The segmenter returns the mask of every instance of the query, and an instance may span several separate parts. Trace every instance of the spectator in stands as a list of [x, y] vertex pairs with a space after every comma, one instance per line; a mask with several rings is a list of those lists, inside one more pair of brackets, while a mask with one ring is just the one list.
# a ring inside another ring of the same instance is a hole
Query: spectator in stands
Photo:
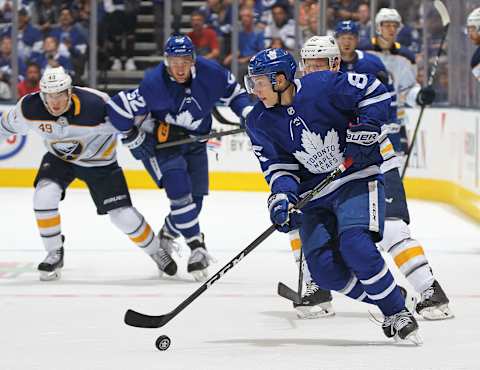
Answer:
[[309, 19], [312, 12], [318, 11], [317, 6], [317, 0], [304, 0], [300, 5], [299, 10], [299, 14], [298, 23], [301, 28], [307, 28], [308, 26]]
[[32, 23], [36, 25], [45, 35], [52, 29], [50, 28], [57, 26], [59, 14], [60, 10], [54, 0], [36, 0], [32, 5]]
[[358, 18], [359, 38], [358, 49], [362, 49], [370, 44], [371, 32], [370, 9], [368, 4], [364, 3], [359, 5], [357, 13], [358, 13]]
[[[137, 15], [140, 5], [140, 0], [103, 0], [104, 8], [106, 13], [105, 20], [107, 30], [109, 39], [113, 45], [113, 49], [112, 53], [114, 58], [111, 70], [118, 71], [122, 69], [122, 63], [121, 58], [126, 59], [125, 68], [129, 72], [137, 69], [133, 58], [134, 54], [135, 37], [135, 33], [137, 22]], [[126, 47], [122, 48], [123, 38], [126, 38]]]
[[[263, 31], [255, 29], [254, 17], [254, 12], [252, 8], [248, 7], [243, 7], [239, 12], [241, 24], [241, 29], [239, 33], [239, 46], [238, 69], [238, 73], [237, 80], [243, 81], [243, 76], [246, 74], [249, 60], [253, 56], [258, 52], [264, 49], [264, 38]], [[223, 64], [228, 67], [232, 62], [232, 53], [230, 53], [224, 60]]]
[[216, 34], [220, 49], [220, 60], [226, 55], [230, 53], [231, 43], [232, 10], [232, 7], [228, 0], [207, 0], [207, 4], [199, 9], [204, 15], [205, 24], [214, 30]]
[[72, 64], [70, 58], [63, 54], [59, 53], [59, 44], [58, 39], [52, 36], [46, 36], [43, 42], [44, 50], [42, 53], [38, 53], [32, 54], [32, 61], [36, 62], [41, 68], [42, 72], [48, 67], [55, 67], [62, 66], [66, 72], [73, 76], [74, 76], [74, 72]]
[[[77, 78], [75, 85], [80, 83], [79, 79], [82, 75], [84, 71], [87, 55], [86, 56], [87, 46], [87, 41], [77, 25], [75, 24], [72, 12], [69, 8], [63, 8], [60, 13], [59, 20], [59, 25], [55, 27], [49, 32], [49, 36], [53, 36], [60, 41], [60, 48], [65, 56], [69, 55]], [[64, 53], [63, 50], [67, 50], [68, 54]]]
[[[23, 61], [25, 61], [29, 59], [33, 52], [41, 52], [42, 48], [42, 39], [43, 39], [41, 31], [30, 23], [30, 16], [27, 7], [24, 6], [19, 9], [18, 14], [18, 44], [17, 46], [18, 54]], [[11, 25], [3, 32], [2, 36], [11, 36]]]
[[355, 21], [359, 20], [358, 8], [361, 0], [338, 0], [337, 3], [332, 5], [335, 12], [335, 23], [342, 20], [355, 20]]
[[11, 22], [12, 18], [13, 0], [0, 0], [0, 21], [3, 22]]
[[288, 13], [289, 9], [287, 4], [280, 3], [276, 4], [272, 8], [272, 15], [273, 21], [266, 26], [264, 35], [265, 39], [265, 47], [270, 47], [273, 38], [280, 38], [284, 44], [288, 51], [292, 51], [295, 47], [295, 21], [288, 18]]
[[17, 85], [18, 98], [28, 94], [36, 92], [40, 90], [39, 85], [41, 74], [40, 66], [34, 62], [28, 62], [26, 69], [25, 78], [20, 82]]
[[213, 29], [205, 26], [205, 21], [204, 14], [199, 11], [193, 11], [191, 17], [191, 21], [192, 31], [188, 35], [191, 39], [196, 49], [197, 54], [201, 55], [209, 59], [216, 59], [220, 56], [220, 51], [216, 33]]
[[[11, 99], [12, 95], [10, 85], [12, 73], [12, 39], [8, 36], [4, 36], [1, 41], [0, 46], [0, 99], [6, 100]], [[21, 58], [18, 58], [18, 70], [19, 78], [25, 74], [25, 65]]]
[[[78, 29], [82, 34], [85, 40], [88, 40], [89, 36], [89, 28], [91, 9], [91, 4], [90, 0], [73, 0], [68, 8], [71, 9], [73, 18]], [[103, 7], [98, 7], [100, 11], [97, 11], [97, 20], [100, 24], [102, 16], [102, 11]]]

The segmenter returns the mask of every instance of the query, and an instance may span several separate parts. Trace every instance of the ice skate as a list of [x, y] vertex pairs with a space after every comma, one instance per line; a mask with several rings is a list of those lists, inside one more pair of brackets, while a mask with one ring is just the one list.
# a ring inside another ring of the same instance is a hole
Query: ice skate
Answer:
[[416, 312], [420, 315], [427, 320], [440, 320], [452, 318], [455, 316], [451, 311], [448, 305], [450, 301], [436, 279], [433, 284], [423, 292], [421, 294], [421, 298], [419, 302], [416, 307]]
[[398, 342], [403, 342], [408, 341], [414, 344], [419, 345], [423, 343], [418, 333], [418, 324], [415, 319], [412, 313], [405, 308], [401, 311], [395, 314], [390, 316], [386, 316], [382, 325], [383, 333], [389, 338], [394, 338]]
[[302, 302], [298, 304], [294, 302], [293, 306], [297, 312], [298, 319], [312, 319], [333, 316], [335, 313], [331, 304], [332, 298], [331, 292], [321, 289], [313, 280], [306, 283], [306, 289], [305, 293], [302, 297]]
[[195, 280], [200, 282], [205, 281], [208, 277], [208, 272], [207, 268], [214, 259], [212, 257], [207, 251], [205, 245], [203, 241], [204, 238], [202, 233], [202, 241], [196, 240], [189, 243], [188, 244], [191, 249], [191, 254], [188, 261], [187, 270], [190, 274], [191, 273]]
[[158, 267], [160, 272], [160, 276], [162, 276], [164, 272], [166, 275], [173, 276], [177, 273], [177, 264], [166, 250], [160, 247], [158, 251], [149, 256], [154, 260]]
[[172, 257], [174, 252], [179, 256], [181, 256], [181, 247], [179, 243], [175, 240], [176, 238], [175, 236], [170, 234], [166, 228], [167, 227], [163, 226], [158, 235], [158, 236], [160, 243], [160, 247], [166, 251]]
[[64, 264], [64, 249], [63, 247], [49, 252], [46, 257], [38, 266], [38, 270], [40, 273], [40, 281], [52, 281], [57, 280], [61, 278], [61, 270]]

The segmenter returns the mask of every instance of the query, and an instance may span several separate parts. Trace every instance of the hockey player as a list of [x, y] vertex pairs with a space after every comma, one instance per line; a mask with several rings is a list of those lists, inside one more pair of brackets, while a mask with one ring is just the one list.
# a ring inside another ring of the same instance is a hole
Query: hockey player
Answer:
[[[476, 8], [476, 9], [472, 11], [469, 15], [467, 19], [467, 27], [468, 35], [473, 44], [477, 46], [480, 46], [480, 8]], [[480, 47], [478, 47], [471, 59], [471, 65], [472, 73], [476, 79], [480, 81]]]
[[[382, 238], [385, 202], [380, 166], [382, 159], [378, 142], [382, 125], [387, 121], [390, 96], [385, 87], [372, 76], [348, 73], [342, 74], [326, 71], [308, 74], [298, 81], [294, 79], [296, 65], [293, 57], [282, 49], [266, 49], [251, 59], [245, 81], [248, 91], [255, 94], [259, 100], [247, 118], [247, 131], [271, 191], [268, 203], [271, 220], [282, 233], [299, 228], [303, 249], [311, 275], [319, 287], [338, 291], [354, 299], [377, 305], [386, 317], [382, 325], [385, 336], [416, 341], [418, 325], [412, 314], [405, 307], [405, 300], [374, 243]], [[344, 158], [353, 158], [353, 164], [341, 177], [330, 184], [305, 207], [302, 214], [288, 212], [295, 203], [343, 162]]]
[[98, 214], [108, 214], [112, 222], [155, 261], [161, 272], [174, 276], [178, 268], [167, 252], [160, 248], [160, 244], [149, 225], [141, 214], [133, 207], [123, 173], [116, 160], [117, 130], [106, 120], [106, 102], [109, 96], [96, 90], [71, 86], [72, 80], [62, 67], [46, 69], [40, 81], [40, 92], [27, 95], [20, 100], [13, 109], [3, 115], [0, 124], [0, 142], [14, 134], [25, 134], [31, 129], [41, 136], [48, 151], [43, 158], [34, 182], [34, 210], [39, 230], [47, 255], [44, 261], [39, 264], [40, 279], [45, 281], [59, 279], [64, 262], [64, 238], [61, 231], [59, 204], [72, 181], [77, 178], [85, 182], [96, 205]]
[[[145, 167], [158, 186], [165, 188], [171, 209], [159, 234], [161, 245], [170, 250], [174, 247], [176, 237], [183, 236], [191, 251], [187, 267], [188, 272], [199, 282], [207, 277], [207, 268], [210, 263], [211, 257], [207, 251], [203, 233], [201, 233], [198, 219], [202, 206], [203, 198], [208, 192], [208, 161], [205, 141], [177, 146], [165, 149], [155, 149], [156, 143], [174, 141], [190, 135], [210, 134], [212, 124], [211, 111], [215, 104], [221, 102], [228, 105], [243, 121], [252, 107], [248, 96], [236, 81], [231, 73], [216, 63], [196, 55], [192, 41], [187, 36], [173, 35], [167, 41], [165, 47], [165, 60], [152, 70], [147, 72], [138, 89], [128, 92], [121, 92], [112, 98], [107, 109], [113, 126], [126, 133], [125, 142], [136, 159], [142, 160]], [[153, 118], [154, 125], [135, 126], [135, 117], [140, 117], [148, 114]]]
[[[398, 104], [392, 106], [389, 128], [389, 137], [397, 156], [383, 165], [387, 186], [387, 202], [391, 203], [387, 208], [388, 212], [385, 237], [379, 245], [381, 249], [391, 254], [395, 262], [401, 271], [420, 295], [420, 301], [416, 308], [417, 313], [430, 320], [437, 320], [454, 317], [448, 305], [450, 301], [433, 274], [420, 243], [411, 237], [408, 226], [409, 216], [404, 191], [399, 172], [402, 165], [401, 157], [407, 149], [405, 106], [428, 105], [433, 103], [435, 96], [435, 92], [431, 86], [420, 88], [416, 80], [416, 68], [414, 55], [395, 41], [398, 30], [401, 25], [401, 17], [395, 9], [383, 8], [376, 14], [375, 23], [377, 35], [373, 40], [369, 52], [379, 57], [385, 65], [389, 75], [389, 81], [393, 88], [392, 101]], [[395, 107], [397, 109], [395, 121]]]
[[[404, 188], [398, 170], [401, 162], [395, 154], [389, 138], [385, 137], [380, 144], [384, 161], [381, 166], [385, 181], [386, 209], [385, 227], [383, 240], [377, 244], [381, 250], [389, 253], [401, 271], [410, 283], [420, 295], [421, 299], [416, 308], [417, 312], [426, 319], [437, 320], [454, 317], [448, 306], [449, 301], [438, 282], [434, 277], [422, 247], [419, 242], [412, 238], [408, 225], [410, 221]], [[384, 76], [385, 69], [379, 58], [359, 51], [357, 61], [346, 68], [342, 52], [346, 43], [348, 51], [355, 48], [358, 39], [356, 34], [351, 33], [356, 28], [345, 21], [339, 24], [336, 29], [336, 36], [339, 41], [340, 48], [331, 42], [331, 37], [325, 36], [316, 36], [306, 41], [301, 51], [302, 61], [306, 73], [323, 70], [315, 67], [322, 59], [329, 60], [328, 69], [335, 71], [341, 58], [340, 69], [354, 71], [358, 73], [371, 73], [377, 76]], [[396, 122], [395, 111], [390, 109], [390, 122]], [[389, 123], [381, 128], [388, 131], [393, 124]], [[352, 60], [349, 53], [346, 60]]]
[[401, 17], [396, 9], [388, 8], [382, 8], [377, 14], [375, 18], [376, 36], [371, 40], [371, 44], [365, 49], [370, 53], [374, 54], [380, 58], [384, 64], [389, 74], [389, 78], [395, 92], [392, 96], [392, 104], [397, 110], [397, 121], [400, 138], [400, 147], [393, 142], [395, 151], [402, 156], [408, 151], [408, 143], [405, 126], [406, 122], [405, 106], [426, 105], [432, 104], [435, 98], [435, 90], [430, 86], [421, 88], [416, 80], [417, 76], [417, 68], [415, 62], [415, 55], [408, 49], [400, 45], [396, 40], [399, 28], [402, 26]]

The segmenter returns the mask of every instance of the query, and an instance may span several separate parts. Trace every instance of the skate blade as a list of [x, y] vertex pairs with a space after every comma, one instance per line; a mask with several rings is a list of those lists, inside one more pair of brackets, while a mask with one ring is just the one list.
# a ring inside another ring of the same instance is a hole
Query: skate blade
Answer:
[[336, 314], [330, 302], [314, 306], [298, 306], [295, 308], [297, 312], [297, 317], [300, 319], [313, 319], [330, 317]]
[[446, 304], [436, 307], [430, 307], [425, 309], [420, 312], [420, 315], [426, 320], [433, 321], [449, 319], [455, 318], [453, 313], [448, 306], [448, 304]]
[[61, 271], [59, 270], [55, 270], [50, 272], [44, 271], [40, 271], [40, 281], [52, 281], [59, 280], [61, 277]]
[[205, 282], [208, 278], [208, 269], [204, 269], [202, 270], [198, 270], [190, 272], [193, 277], [194, 277], [195, 281], [200, 282]]
[[403, 339], [398, 336], [398, 334], [394, 335], [394, 339], [397, 344], [413, 344], [417, 346], [419, 346], [423, 345], [423, 340], [418, 332], [418, 329], [408, 335]]

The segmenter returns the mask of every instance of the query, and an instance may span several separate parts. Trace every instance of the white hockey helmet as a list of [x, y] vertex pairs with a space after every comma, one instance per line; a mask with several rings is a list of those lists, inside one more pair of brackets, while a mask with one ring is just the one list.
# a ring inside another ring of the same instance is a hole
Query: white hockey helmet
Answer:
[[467, 19], [467, 27], [475, 27], [475, 29], [478, 33], [480, 30], [480, 8], [476, 8], [470, 13]]
[[49, 68], [45, 69], [40, 81], [40, 89], [42, 93], [47, 94], [54, 93], [58, 93], [72, 88], [72, 80], [70, 76], [65, 72], [64, 68], [60, 66], [60, 67]]
[[327, 58], [329, 62], [330, 69], [334, 68], [340, 61], [341, 57], [340, 51], [337, 43], [334, 37], [330, 36], [313, 36], [306, 41], [302, 47], [300, 52], [302, 61], [301, 66], [302, 70], [303, 68], [305, 59], [320, 59]]
[[378, 11], [378, 12], [375, 18], [375, 25], [377, 34], [380, 34], [380, 27], [383, 22], [394, 22], [398, 23], [400, 28], [402, 23], [402, 19], [400, 15], [396, 9], [390, 8], [383, 8]]
[[69, 109], [71, 103], [72, 81], [71, 77], [65, 72], [64, 68], [60, 66], [61, 67], [46, 68], [41, 78], [40, 83], [40, 95], [43, 102], [45, 106], [50, 113], [56, 115], [60, 115], [52, 112], [47, 102], [46, 98], [46, 94], [56, 94], [67, 90], [68, 98], [68, 103], [65, 108], [65, 109], [61, 114], [62, 114]]

